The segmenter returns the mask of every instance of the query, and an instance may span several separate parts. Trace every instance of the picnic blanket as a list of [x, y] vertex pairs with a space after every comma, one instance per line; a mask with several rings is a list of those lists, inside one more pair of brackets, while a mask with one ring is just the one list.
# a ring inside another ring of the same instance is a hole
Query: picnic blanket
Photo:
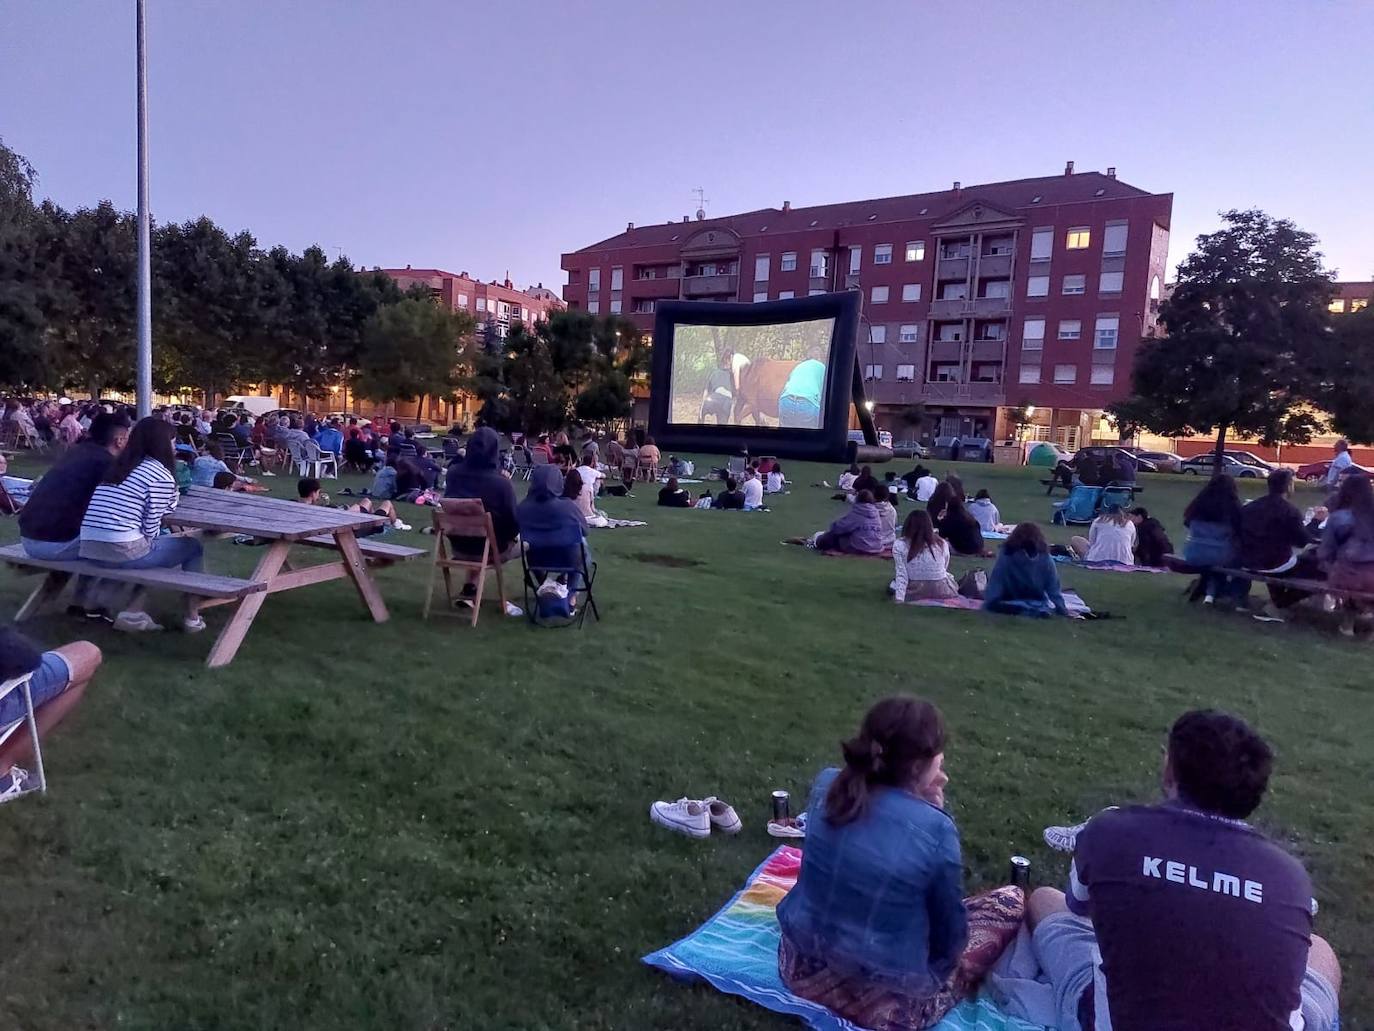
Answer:
[[[815, 1031], [859, 1031], [863, 1030], [816, 1004], [792, 994], [782, 982], [778, 968], [779, 927], [776, 916], [776, 904], [795, 885], [801, 862], [801, 850], [784, 844], [751, 873], [743, 889], [701, 927], [684, 938], [643, 958], [643, 962], [682, 980], [704, 980], [720, 991], [739, 995], [772, 1011], [800, 1018]], [[1042, 1031], [1041, 1027], [1010, 1017], [985, 996], [963, 1002], [935, 1026], [935, 1031]]]
[[619, 519], [602, 516], [588, 519], [587, 523], [590, 528], [610, 528], [633, 527], [647, 525], [646, 521]]
[[1058, 563], [1068, 564], [1080, 568], [1119, 573], [1166, 573], [1171, 571], [1165, 568], [1136, 565], [1130, 565], [1107, 561], [1095, 561], [1091, 562], [1064, 555], [1056, 555], [1053, 560]]
[[[921, 599], [904, 603], [913, 606], [938, 607], [973, 611], [982, 609], [982, 600], [960, 596], [952, 598], [942, 599]], [[1077, 593], [1071, 589], [1063, 589], [1062, 595], [1070, 612], [1087, 613], [1091, 611], [1089, 607]]]

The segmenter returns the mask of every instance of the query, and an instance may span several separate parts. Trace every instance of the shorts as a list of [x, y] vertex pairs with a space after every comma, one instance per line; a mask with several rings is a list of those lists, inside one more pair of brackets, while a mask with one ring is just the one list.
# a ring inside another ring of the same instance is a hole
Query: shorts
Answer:
[[[42, 655], [39, 667], [31, 674], [30, 687], [34, 711], [65, 691], [71, 682], [71, 670], [63, 656], [59, 652], [49, 651]], [[0, 700], [0, 729], [25, 718], [26, 712], [22, 690], [14, 690]]]
[[[1079, 1028], [1079, 1005], [1084, 992], [1093, 990], [1097, 945], [1095, 934], [1090, 920], [1071, 913], [1055, 913], [1040, 923], [1033, 932], [1034, 951], [1051, 982], [1058, 1027], [1065, 1029]], [[1301, 981], [1301, 1010], [1305, 1023], [1305, 1031], [1331, 1031], [1335, 1028], [1338, 1014], [1338, 1000], [1333, 986], [1319, 974], [1308, 968]]]

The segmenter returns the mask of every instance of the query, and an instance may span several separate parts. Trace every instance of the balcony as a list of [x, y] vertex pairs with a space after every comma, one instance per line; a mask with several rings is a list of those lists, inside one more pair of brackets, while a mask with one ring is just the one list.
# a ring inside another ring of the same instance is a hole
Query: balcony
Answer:
[[627, 294], [633, 299], [654, 299], [677, 298], [679, 294], [679, 280], [675, 278], [657, 278], [653, 279], [635, 280], [630, 284]]
[[738, 295], [738, 275], [722, 275], [704, 275], [683, 277], [682, 282], [682, 296], [688, 298], [695, 297], [727, 295]]
[[968, 276], [970, 260], [968, 257], [953, 257], [949, 258], [941, 257], [937, 263], [936, 276], [937, 281], [950, 280], [966, 280]]
[[980, 278], [1008, 278], [1011, 273], [1012, 256], [1008, 254], [1001, 254], [997, 255], [987, 254], [980, 257], [978, 269]]
[[971, 360], [976, 362], [987, 361], [998, 361], [1002, 359], [1006, 343], [1004, 339], [981, 338], [973, 341], [971, 348]]
[[1011, 299], [1007, 297], [980, 297], [973, 300], [970, 314], [977, 318], [1005, 318], [1011, 314]]
[[943, 298], [931, 300], [928, 317], [932, 319], [957, 319], [962, 318], [973, 313], [973, 304], [968, 298]]
[[923, 385], [923, 400], [930, 403], [978, 405], [1000, 405], [1005, 403], [1005, 392], [1002, 382], [955, 383], [951, 382], [929, 382]]

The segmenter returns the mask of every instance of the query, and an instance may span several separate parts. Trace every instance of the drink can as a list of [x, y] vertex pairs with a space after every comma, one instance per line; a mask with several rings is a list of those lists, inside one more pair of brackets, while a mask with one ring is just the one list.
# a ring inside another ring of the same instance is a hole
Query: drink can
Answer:
[[784, 790], [774, 790], [771, 795], [772, 805], [772, 820], [777, 821], [784, 821], [788, 819], [790, 814], [790, 794]]
[[1023, 856], [1012, 855], [1009, 862], [1009, 881], [1011, 885], [1023, 888], [1027, 888], [1029, 884], [1030, 869], [1031, 865], [1030, 860]]

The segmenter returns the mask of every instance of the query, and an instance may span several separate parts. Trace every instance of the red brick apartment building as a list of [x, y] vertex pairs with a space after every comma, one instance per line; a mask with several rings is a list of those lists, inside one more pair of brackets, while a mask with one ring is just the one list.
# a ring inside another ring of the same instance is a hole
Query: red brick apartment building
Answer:
[[525, 290], [516, 289], [510, 280], [484, 282], [472, 279], [466, 271], [457, 274], [440, 269], [415, 269], [408, 265], [404, 269], [374, 267], [373, 271], [379, 271], [391, 277], [404, 290], [418, 283], [428, 286], [452, 309], [466, 311], [474, 316], [479, 323], [493, 323], [498, 336], [504, 337], [512, 323], [522, 321], [529, 325], [546, 318], [549, 312], [564, 307], [552, 291], [540, 284]]
[[1335, 295], [1329, 306], [1329, 311], [1333, 314], [1352, 314], [1368, 307], [1374, 298], [1374, 281], [1340, 281], [1335, 283]]
[[878, 424], [900, 438], [912, 432], [900, 422], [902, 411], [917, 401], [925, 406], [928, 429], [940, 434], [1011, 436], [1010, 411], [1027, 404], [1035, 406], [1033, 435], [1075, 447], [1094, 437], [1114, 436], [1101, 418], [1103, 406], [1127, 394], [1136, 343], [1155, 323], [1166, 260], [1173, 195], [1150, 193], [1119, 180], [1114, 169], [1075, 174], [1070, 161], [1062, 175], [954, 188], [938, 192], [799, 208], [789, 205], [716, 218], [639, 226], [561, 257], [568, 279], [563, 295], [570, 308], [624, 315], [651, 332], [657, 300], [675, 298], [753, 302], [854, 288], [864, 295], [859, 355]]

